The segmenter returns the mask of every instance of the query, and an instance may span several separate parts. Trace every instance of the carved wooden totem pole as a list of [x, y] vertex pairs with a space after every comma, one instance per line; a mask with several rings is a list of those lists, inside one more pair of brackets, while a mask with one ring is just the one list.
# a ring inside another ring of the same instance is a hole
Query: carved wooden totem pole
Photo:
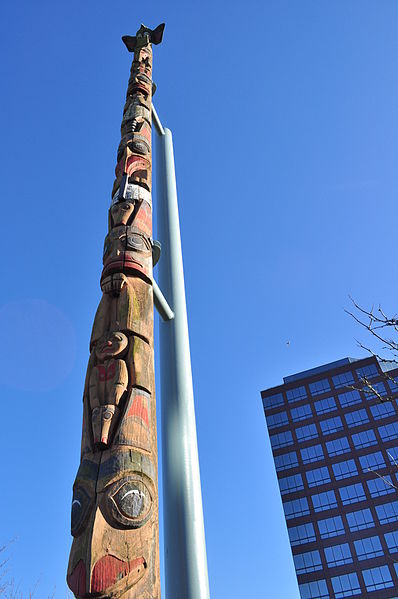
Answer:
[[109, 232], [105, 240], [101, 284], [103, 295], [95, 316], [90, 345], [90, 355], [84, 390], [81, 461], [73, 488], [71, 530], [74, 538], [70, 555], [67, 578], [68, 585], [77, 598], [128, 599], [160, 599], [158, 536], [157, 454], [153, 359], [153, 300], [152, 277], [153, 257], [156, 253], [152, 238], [151, 177], [152, 44], [161, 43], [164, 27], [163, 23], [153, 31], [142, 25], [135, 37], [126, 36], [122, 38], [127, 47], [134, 55], [121, 128], [121, 142], [118, 150], [116, 172], [109, 215]]

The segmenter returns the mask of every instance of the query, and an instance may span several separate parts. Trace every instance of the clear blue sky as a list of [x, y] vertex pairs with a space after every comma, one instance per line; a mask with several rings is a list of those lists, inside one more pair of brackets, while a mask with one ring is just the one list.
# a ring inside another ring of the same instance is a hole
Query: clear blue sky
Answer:
[[100, 297], [99, 276], [122, 110], [131, 59], [119, 37], [134, 33], [142, 21], [150, 27], [166, 21], [164, 43], [154, 50], [154, 78], [159, 86], [154, 101], [163, 122], [174, 134], [211, 591], [213, 599], [250, 597], [299, 598], [260, 398], [260, 389], [280, 384], [283, 376], [346, 356], [363, 356], [354, 340], [362, 334], [344, 312], [350, 294], [366, 306], [381, 302], [387, 311], [397, 310], [396, 239], [398, 172], [398, 4], [393, 0], [301, 0], [163, 2], [21, 0], [1, 4], [1, 154], [3, 213], [0, 239], [2, 260], [1, 329], [1, 543], [17, 537], [10, 549], [10, 571], [24, 592], [39, 579], [38, 599], [45, 599], [55, 586], [57, 599], [67, 598], [65, 575], [70, 543], [69, 527], [71, 490], [79, 459], [82, 393], [92, 321]]

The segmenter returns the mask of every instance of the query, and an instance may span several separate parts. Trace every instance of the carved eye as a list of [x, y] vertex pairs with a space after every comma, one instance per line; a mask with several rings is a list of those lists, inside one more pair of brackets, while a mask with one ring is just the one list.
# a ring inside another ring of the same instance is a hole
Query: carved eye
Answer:
[[89, 496], [83, 488], [79, 487], [74, 490], [72, 502], [71, 517], [71, 534], [75, 537], [79, 536], [83, 532], [85, 525], [89, 512], [92, 501]]
[[133, 528], [138, 527], [145, 523], [149, 515], [152, 504], [152, 498], [149, 490], [143, 482], [139, 480], [128, 480], [122, 484], [114, 495], [110, 497], [111, 502], [113, 507], [112, 512], [114, 517], [124, 525]]
[[149, 241], [147, 240], [141, 235], [133, 233], [133, 234], [127, 236], [127, 247], [128, 249], [132, 249], [138, 251], [147, 251], [151, 249], [151, 247]]

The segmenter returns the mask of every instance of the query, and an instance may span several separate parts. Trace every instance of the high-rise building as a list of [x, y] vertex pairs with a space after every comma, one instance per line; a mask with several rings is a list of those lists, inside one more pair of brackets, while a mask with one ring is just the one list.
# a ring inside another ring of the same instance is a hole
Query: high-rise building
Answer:
[[302, 599], [327, 599], [351, 597], [398, 598], [398, 417], [396, 401], [398, 397], [398, 364], [379, 362], [374, 356], [359, 360], [347, 358], [284, 378], [284, 384], [261, 392], [297, 577]]

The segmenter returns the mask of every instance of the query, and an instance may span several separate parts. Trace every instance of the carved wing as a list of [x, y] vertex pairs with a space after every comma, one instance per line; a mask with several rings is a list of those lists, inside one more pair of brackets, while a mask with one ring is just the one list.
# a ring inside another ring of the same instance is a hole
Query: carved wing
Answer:
[[127, 36], [122, 36], [122, 40], [126, 46], [129, 52], [133, 52], [135, 48], [136, 44], [136, 36], [129, 36], [125, 35]]
[[156, 45], [160, 43], [161, 43], [165, 26], [165, 23], [162, 23], [153, 30], [151, 34], [151, 42]]

